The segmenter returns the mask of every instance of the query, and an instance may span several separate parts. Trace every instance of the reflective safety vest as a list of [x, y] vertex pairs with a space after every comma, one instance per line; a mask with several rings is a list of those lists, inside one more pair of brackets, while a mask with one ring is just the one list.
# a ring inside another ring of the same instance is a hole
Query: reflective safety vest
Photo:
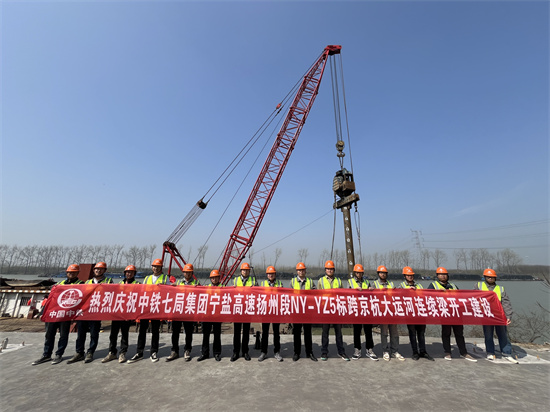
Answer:
[[[496, 284], [493, 290], [497, 295], [499, 301], [503, 300], [502, 299], [502, 293], [504, 289], [504, 288]], [[488, 291], [490, 290], [487, 285], [486, 282], [478, 282], [478, 289], [484, 291]]]
[[329, 280], [327, 276], [323, 276], [320, 280], [321, 280], [319, 284], [321, 290], [322, 289], [342, 288], [342, 280], [336, 277], [333, 278], [332, 287]]
[[69, 284], [68, 279], [66, 279], [58, 283], [58, 285], [75, 284], [82, 284], [83, 282], [79, 279], [78, 279], [74, 282], [70, 283]]
[[390, 289], [394, 289], [395, 287], [393, 283], [394, 282], [387, 281], [387, 283], [386, 284], [382, 284], [379, 280], [375, 280], [374, 283], [376, 288], [379, 289], [386, 289], [384, 288]]
[[[445, 290], [447, 289], [438, 282], [439, 281], [433, 281], [432, 284], [436, 290]], [[448, 282], [448, 284], [450, 287], [449, 289], [457, 290], [458, 289], [455, 285], [450, 282]]]
[[198, 280], [197, 279], [193, 279], [193, 280], [186, 284], [185, 281], [186, 280], [182, 280], [178, 282], [177, 281], [177, 285], [181, 285], [196, 286], [200, 286], [200, 284]]
[[[168, 284], [169, 282], [169, 278], [167, 275], [161, 274], [157, 279], [155, 283], [154, 282], [155, 285], [162, 284]], [[144, 279], [144, 283], [142, 284], [153, 284], [153, 277], [151, 274]]]
[[138, 281], [134, 279], [135, 280], [129, 283], [126, 283], [125, 280], [127, 279], [124, 279], [120, 281], [119, 284], [139, 284], [139, 282]]
[[[97, 283], [101, 284], [104, 283], [110, 284], [114, 283], [113, 282], [112, 278], [108, 277], [103, 277], [105, 278], [101, 281]], [[84, 283], [89, 284], [95, 283], [93, 281], [93, 280], [94, 279], [90, 279]]]
[[281, 281], [276, 279], [275, 282], [276, 283], [272, 286], [270, 284], [269, 280], [266, 280], [262, 281], [261, 286], [265, 287], [283, 287], [283, 285]]
[[223, 287], [226, 286], [220, 283], [217, 285], [213, 285], [212, 283], [206, 286], [211, 287]]
[[423, 286], [421, 284], [415, 283], [413, 285], [409, 285], [406, 281], [404, 281], [399, 285], [403, 288], [408, 288], [423, 289]]
[[[300, 290], [301, 288], [302, 282], [296, 277], [291, 279], [291, 286], [293, 289]], [[312, 279], [308, 278], [306, 278], [304, 284], [304, 290], [312, 290], [313, 288], [313, 283]]]
[[238, 286], [236, 287], [243, 286], [254, 286], [256, 283], [255, 277], [249, 276], [243, 284], [242, 277], [240, 276], [236, 277], [238, 278], [234, 278], [234, 286]]
[[[349, 278], [348, 281], [349, 287], [353, 289], [358, 289], [359, 287], [357, 280], [354, 278]], [[368, 289], [369, 287], [369, 281], [365, 279], [362, 279], [361, 285], [361, 289]]]

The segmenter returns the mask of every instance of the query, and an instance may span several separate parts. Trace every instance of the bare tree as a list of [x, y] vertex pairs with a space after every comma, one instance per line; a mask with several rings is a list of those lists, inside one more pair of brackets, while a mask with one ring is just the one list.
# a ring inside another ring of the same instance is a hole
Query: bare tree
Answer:
[[203, 268], [204, 266], [204, 262], [206, 253], [208, 249], [208, 245], [203, 245], [198, 248], [197, 265], [199, 268]]
[[275, 255], [274, 264], [275, 268], [277, 266], [277, 262], [282, 253], [282, 249], [280, 248], [276, 248], [275, 251]]
[[116, 267], [120, 267], [120, 261], [121, 253], [125, 246], [117, 244], [113, 246], [113, 261], [114, 259], [113, 266]]
[[428, 250], [424, 249], [422, 249], [421, 252], [421, 256], [422, 266], [423, 270], [427, 270], [429, 269], [430, 257], [430, 253]]
[[305, 263], [306, 263], [307, 257], [309, 254], [309, 252], [307, 248], [302, 248], [298, 250], [298, 252], [299, 260]]
[[432, 258], [434, 261], [435, 266], [438, 267], [443, 266], [447, 258], [447, 254], [443, 251], [439, 249], [437, 249], [432, 252]]

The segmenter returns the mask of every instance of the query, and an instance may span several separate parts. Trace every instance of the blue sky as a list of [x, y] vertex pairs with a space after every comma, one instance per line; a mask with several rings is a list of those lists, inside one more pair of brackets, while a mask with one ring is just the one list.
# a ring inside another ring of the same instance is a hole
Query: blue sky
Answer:
[[[492, 252], [509, 246], [524, 258], [525, 263], [548, 264], [549, 165], [548, 129], [549, 3], [545, 2], [279, 1], [143, 1], [35, 2], [3, 1], [1, 6], [2, 118], [2, 163], [1, 244], [95, 244], [160, 245], [328, 44], [341, 44], [352, 157], [359, 201], [361, 243], [364, 254], [414, 248], [410, 229], [421, 231], [424, 248], [487, 248]], [[331, 249], [333, 225], [332, 179], [337, 168], [332, 95], [328, 72], [253, 247], [270, 261], [277, 247], [282, 249], [281, 262], [292, 265], [298, 260], [297, 249], [307, 248], [313, 263], [322, 249]], [[183, 255], [203, 244], [247, 170], [243, 169], [221, 189], [180, 244]], [[259, 161], [210, 241], [206, 261], [213, 262], [223, 250], [261, 165]], [[341, 213], [337, 213], [336, 248], [344, 249]]]

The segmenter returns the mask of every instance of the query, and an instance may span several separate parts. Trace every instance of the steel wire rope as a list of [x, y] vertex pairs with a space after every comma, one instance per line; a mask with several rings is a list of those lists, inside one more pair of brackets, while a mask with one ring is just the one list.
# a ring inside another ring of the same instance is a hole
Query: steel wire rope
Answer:
[[348, 144], [348, 150], [350, 161], [350, 165], [352, 176], [354, 172], [353, 166], [352, 155], [351, 142], [349, 130], [349, 124], [347, 112], [346, 96], [345, 92], [344, 75], [342, 59], [341, 55], [339, 55], [340, 67], [340, 74], [341, 78], [342, 90], [344, 110], [344, 115], [346, 127], [345, 128], [347, 134]]

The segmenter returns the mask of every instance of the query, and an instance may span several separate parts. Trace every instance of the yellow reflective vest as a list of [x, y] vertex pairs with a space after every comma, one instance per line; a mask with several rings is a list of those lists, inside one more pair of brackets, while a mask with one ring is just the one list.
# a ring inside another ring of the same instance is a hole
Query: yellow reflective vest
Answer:
[[[501, 286], [497, 285], [496, 284], [494, 288], [492, 291], [496, 293], [499, 300], [500, 301], [502, 301], [502, 295], [503, 289]], [[478, 282], [478, 289], [484, 291], [488, 291], [490, 290], [485, 282]]]

